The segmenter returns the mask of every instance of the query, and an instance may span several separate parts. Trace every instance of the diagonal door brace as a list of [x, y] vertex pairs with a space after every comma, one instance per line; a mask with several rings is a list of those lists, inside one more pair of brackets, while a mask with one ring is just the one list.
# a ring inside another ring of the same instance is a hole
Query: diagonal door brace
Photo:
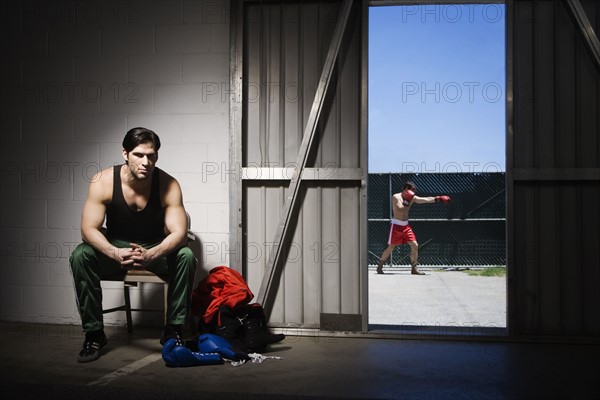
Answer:
[[586, 13], [579, 0], [567, 0], [568, 9], [570, 10], [584, 38], [588, 48], [592, 54], [597, 68], [600, 68], [600, 42], [588, 18]]
[[281, 257], [283, 248], [288, 244], [283, 241], [288, 237], [288, 231], [291, 217], [299, 206], [297, 199], [303, 172], [309, 155], [313, 146], [313, 141], [316, 129], [337, 57], [352, 5], [352, 0], [344, 0], [324, 65], [315, 96], [304, 132], [293, 174], [286, 194], [286, 198], [273, 243], [268, 262], [256, 301], [262, 305], [267, 315], [270, 313], [273, 299], [273, 283], [278, 269], [282, 266]]

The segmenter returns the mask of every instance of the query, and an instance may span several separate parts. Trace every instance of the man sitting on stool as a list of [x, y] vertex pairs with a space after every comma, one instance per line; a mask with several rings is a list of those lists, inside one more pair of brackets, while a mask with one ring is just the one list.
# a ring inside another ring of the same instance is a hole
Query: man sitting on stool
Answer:
[[[79, 311], [85, 336], [83, 347], [78, 357], [78, 362], [90, 362], [99, 358], [101, 349], [107, 342], [103, 323], [101, 278], [105, 276], [124, 276], [129, 269], [142, 268], [162, 276], [168, 275], [167, 322], [160, 341], [163, 345], [170, 337], [182, 344], [182, 329], [188, 312], [195, 269], [195, 257], [191, 249], [185, 246], [187, 235], [187, 216], [184, 208], [181, 189], [177, 180], [155, 166], [161, 139], [153, 131], [143, 128], [134, 128], [128, 131], [123, 141], [122, 153], [125, 163], [103, 170], [93, 177], [83, 209], [81, 228], [83, 243], [77, 246], [71, 255], [70, 261]], [[101, 228], [106, 217], [106, 233]]]

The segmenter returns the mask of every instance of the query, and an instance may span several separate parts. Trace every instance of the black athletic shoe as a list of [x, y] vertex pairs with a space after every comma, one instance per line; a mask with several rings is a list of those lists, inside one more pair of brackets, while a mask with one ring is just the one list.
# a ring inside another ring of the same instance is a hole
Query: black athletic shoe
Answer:
[[160, 339], [160, 344], [163, 345], [171, 338], [175, 339], [177, 346], [183, 346], [184, 342], [182, 332], [182, 325], [175, 325], [167, 324], [164, 328], [162, 335]]
[[87, 333], [82, 349], [78, 356], [77, 361], [81, 363], [85, 363], [97, 360], [100, 356], [100, 349], [107, 344], [107, 339], [103, 331], [99, 333], [96, 332], [91, 334]]

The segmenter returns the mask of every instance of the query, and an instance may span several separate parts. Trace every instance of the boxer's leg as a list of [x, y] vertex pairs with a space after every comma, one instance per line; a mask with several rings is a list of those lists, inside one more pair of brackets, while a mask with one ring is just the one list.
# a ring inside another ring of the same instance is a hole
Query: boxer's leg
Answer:
[[419, 271], [417, 267], [418, 263], [418, 244], [416, 240], [408, 242], [410, 249], [411, 270], [411, 274], [416, 275], [425, 275], [424, 273]]
[[381, 256], [378, 264], [377, 271], [378, 274], [383, 274], [383, 270], [382, 269], [383, 265], [388, 259], [392, 253], [396, 246], [397, 245], [391, 244], [384, 250], [384, 251]]

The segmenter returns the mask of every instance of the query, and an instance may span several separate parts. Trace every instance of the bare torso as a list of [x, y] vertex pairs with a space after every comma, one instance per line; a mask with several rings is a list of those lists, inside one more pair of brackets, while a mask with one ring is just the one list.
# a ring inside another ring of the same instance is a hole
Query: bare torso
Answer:
[[392, 204], [393, 218], [399, 220], [408, 220], [408, 216], [411, 205], [407, 206], [404, 205], [401, 193], [397, 193], [392, 196]]

